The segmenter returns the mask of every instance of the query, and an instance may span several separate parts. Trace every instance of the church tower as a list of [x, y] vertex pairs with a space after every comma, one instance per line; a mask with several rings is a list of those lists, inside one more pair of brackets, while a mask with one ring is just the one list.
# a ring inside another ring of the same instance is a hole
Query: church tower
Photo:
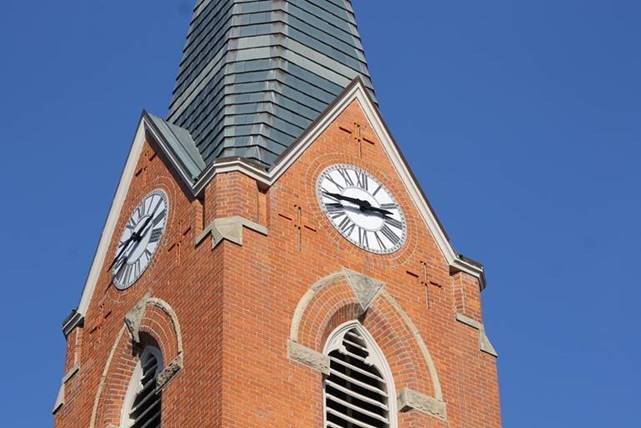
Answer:
[[143, 111], [79, 304], [62, 325], [67, 345], [64, 373], [53, 411], [56, 428], [255, 427], [403, 428], [408, 427], [492, 428], [501, 426], [495, 351], [482, 324], [481, 293], [486, 286], [482, 265], [457, 253], [380, 115], [350, 0], [197, 0], [168, 113], [164, 118]]

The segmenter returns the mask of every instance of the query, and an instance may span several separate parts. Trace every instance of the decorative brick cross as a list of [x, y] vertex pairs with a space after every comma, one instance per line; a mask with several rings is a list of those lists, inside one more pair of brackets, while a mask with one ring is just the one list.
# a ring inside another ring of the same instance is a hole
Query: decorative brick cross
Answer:
[[135, 177], [142, 179], [142, 182], [146, 184], [148, 181], [148, 168], [157, 155], [153, 150], [145, 150], [141, 156], [141, 162], [142, 166], [137, 170], [135, 172]]
[[178, 226], [179, 234], [177, 239], [172, 243], [168, 249], [168, 253], [169, 252], [175, 251], [176, 262], [178, 266], [181, 262], [181, 257], [182, 247], [189, 234], [191, 230], [191, 226], [189, 224], [186, 228], [184, 220], [179, 220]]
[[316, 228], [308, 223], [303, 212], [303, 209], [300, 205], [296, 204], [294, 206], [294, 211], [293, 215], [289, 215], [281, 213], [279, 213], [279, 216], [291, 222], [296, 231], [297, 241], [297, 250], [299, 253], [302, 249], [303, 231], [305, 229], [314, 233], [318, 230]]
[[375, 145], [374, 138], [371, 133], [369, 126], [354, 122], [353, 125], [353, 129], [349, 129], [341, 126], [340, 129], [344, 132], [348, 133], [353, 136], [354, 141], [356, 142], [358, 147], [359, 157], [362, 158], [363, 156], [363, 142], [371, 145]]
[[97, 319], [93, 327], [89, 330], [89, 334], [91, 338], [90, 341], [95, 350], [103, 341], [103, 327], [112, 312], [111, 308], [111, 304], [109, 303], [112, 298], [108, 292], [108, 288], [101, 298], [98, 310]]
[[422, 260], [419, 263], [419, 274], [409, 271], [406, 272], [418, 281], [419, 285], [424, 288], [427, 307], [431, 309], [430, 286], [431, 285], [435, 286], [441, 289], [441, 285], [435, 282], [430, 280], [428, 269], [428, 263]]

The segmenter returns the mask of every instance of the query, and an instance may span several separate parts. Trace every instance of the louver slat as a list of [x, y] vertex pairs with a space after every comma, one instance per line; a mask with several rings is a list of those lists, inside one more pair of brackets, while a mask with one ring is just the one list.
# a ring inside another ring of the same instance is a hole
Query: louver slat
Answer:
[[346, 337], [344, 343], [347, 345], [349, 345], [361, 350], [365, 352], [367, 352], [367, 348], [351, 341], [347, 340], [347, 338]]
[[348, 423], [352, 424], [359, 427], [368, 428], [377, 428], [376, 425], [372, 425], [365, 423], [353, 418], [335, 411], [330, 408], [327, 409], [328, 413], [329, 413], [342, 419], [348, 421]]
[[[352, 352], [349, 352], [348, 350], [348, 353], [346, 355], [359, 361], [365, 365], [365, 366], [369, 366], [368, 365], [365, 358]], [[351, 346], [346, 342], [344, 343], [348, 346]]]
[[152, 405], [154, 401], [158, 400], [159, 397], [155, 394], [147, 394], [146, 396], [141, 399], [139, 403], [136, 404], [133, 408], [131, 412], [132, 414], [136, 414], [138, 412], [142, 409], [144, 410]]
[[340, 404], [346, 407], [346, 408], [350, 409], [374, 419], [377, 419], [383, 422], [387, 422], [387, 418], [382, 417], [376, 413], [368, 411], [362, 408], [347, 401], [328, 395], [328, 399]]
[[363, 375], [370, 377], [375, 380], [379, 382], [384, 382], [383, 378], [375, 374], [360, 368], [343, 360], [330, 356], [330, 361], [340, 365], [344, 366], [348, 369], [353, 370]]
[[160, 411], [160, 407], [157, 412], [157, 413], [153, 414], [147, 423], [146, 423], [139, 428], [149, 428], [160, 427], [160, 416], [161, 418]]
[[132, 408], [130, 412], [131, 428], [159, 428], [161, 425], [161, 397], [156, 391], [156, 377], [159, 370], [158, 361], [154, 355], [149, 353], [144, 361], [141, 362], [142, 371], [141, 388], [136, 395]]
[[368, 390], [381, 395], [387, 398], [387, 395], [385, 391], [379, 388], [359, 381], [334, 370], [331, 370], [330, 380], [333, 376], [337, 376], [348, 382], [361, 387]]
[[367, 342], [361, 335], [357, 329], [353, 328], [340, 337], [340, 342], [336, 343], [329, 354], [330, 360], [330, 374], [325, 380], [325, 386], [326, 428], [390, 428], [387, 385], [377, 366], [370, 362], [370, 350]]
[[132, 428], [139, 428], [160, 427], [160, 409], [159, 402], [158, 402], [148, 408], [136, 418], [136, 420], [132, 426]]
[[356, 397], [360, 400], [368, 403], [380, 408], [384, 410], [388, 410], [388, 407], [384, 404], [376, 400], [370, 398], [362, 394], [360, 394], [354, 391], [351, 391], [347, 388], [345, 388], [327, 379], [326, 383], [332, 387], [339, 390], [344, 393], [352, 395]]

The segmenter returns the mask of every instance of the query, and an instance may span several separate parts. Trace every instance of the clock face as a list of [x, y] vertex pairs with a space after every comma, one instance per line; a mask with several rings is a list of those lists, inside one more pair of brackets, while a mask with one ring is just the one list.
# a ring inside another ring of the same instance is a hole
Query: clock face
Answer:
[[164, 234], [169, 206], [165, 192], [159, 189], [147, 195], [134, 210], [126, 224], [119, 241], [111, 268], [114, 283], [118, 289], [125, 289], [131, 286], [144, 272], [149, 265], [157, 249]]
[[361, 168], [351, 165], [339, 164], [328, 168], [319, 175], [317, 186], [317, 195], [322, 209], [334, 227], [347, 239], [364, 250], [381, 254], [391, 253], [399, 249], [404, 243], [406, 236], [406, 223], [402, 209], [385, 186], [371, 174]]

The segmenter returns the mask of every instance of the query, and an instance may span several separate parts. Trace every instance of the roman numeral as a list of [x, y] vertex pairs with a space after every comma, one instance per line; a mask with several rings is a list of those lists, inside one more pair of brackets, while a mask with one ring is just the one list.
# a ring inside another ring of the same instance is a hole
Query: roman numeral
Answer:
[[355, 227], [355, 223], [353, 223], [349, 217], [345, 217], [341, 222], [339, 225], [339, 228], [342, 233], [348, 236], [351, 235], [351, 234]]
[[164, 219], [166, 215], [166, 210], [162, 210], [152, 221], [153, 225], [156, 226], [160, 221]]
[[152, 254], [149, 250], [150, 249], [145, 249], [143, 255], [147, 257], [147, 261], [151, 260]]
[[137, 260], [135, 264], [134, 265], [133, 270], [134, 278], [137, 278], [140, 274], [140, 260]]
[[382, 229], [380, 231], [393, 245], [397, 245], [400, 241], [400, 237], [386, 225], [384, 225]]
[[388, 203], [384, 204], [381, 204], [380, 208], [385, 210], [389, 210], [398, 209], [398, 205], [395, 203]]
[[[159, 199], [157, 203], [155, 204], [154, 208], [148, 211], [149, 213], [154, 214], [161, 205], [163, 202], [163, 200], [160, 196]], [[155, 195], [152, 199], [153, 202], [153, 200], [156, 196]], [[154, 203], [152, 202], [151, 204], [150, 202], [150, 206]], [[163, 209], [164, 211], [164, 208]]]
[[390, 217], [385, 217], [385, 223], [389, 225], [398, 229], [402, 229], [403, 227], [402, 223], [398, 220]]
[[380, 184], [378, 184], [378, 187], [376, 189], [372, 194], [372, 196], [376, 196], [377, 193], [382, 189], [382, 185]]
[[369, 185], [368, 179], [368, 175], [363, 171], [357, 170], [356, 172], [357, 184], [360, 188], [366, 190], [364, 191], [368, 191], [368, 183]]
[[121, 282], [121, 281], [124, 271], [122, 268], [122, 261], [121, 261], [118, 266], [118, 270], [116, 271], [115, 280], [119, 282]]
[[359, 238], [358, 236], [359, 241], [359, 245], [364, 248], [369, 248], [368, 235], [368, 231], [364, 229], [359, 227], [358, 232]]
[[378, 245], [381, 250], [387, 249], [386, 248], [386, 246], [380, 237], [378, 232], [375, 232], [374, 235], [376, 239]]
[[344, 216], [346, 216], [346, 213], [343, 211], [336, 211], [335, 213], [331, 213], [330, 215], [333, 220], [337, 220]]
[[124, 279], [124, 281], [126, 284], [130, 284], [131, 283], [130, 279], [130, 275], [132, 268], [132, 266], [128, 264], [127, 264], [123, 275]]
[[348, 170], [341, 168], [336, 169], [343, 179], [347, 187], [348, 186], [354, 186], [354, 183], [349, 174]]
[[161, 228], [157, 228], [152, 230], [149, 242], [154, 243], [159, 241], [162, 235], [163, 229]]
[[341, 185], [337, 183], [333, 177], [329, 174], [326, 177], [326, 179], [330, 182], [337, 188], [339, 192], [342, 192], [344, 190], [344, 186]]

